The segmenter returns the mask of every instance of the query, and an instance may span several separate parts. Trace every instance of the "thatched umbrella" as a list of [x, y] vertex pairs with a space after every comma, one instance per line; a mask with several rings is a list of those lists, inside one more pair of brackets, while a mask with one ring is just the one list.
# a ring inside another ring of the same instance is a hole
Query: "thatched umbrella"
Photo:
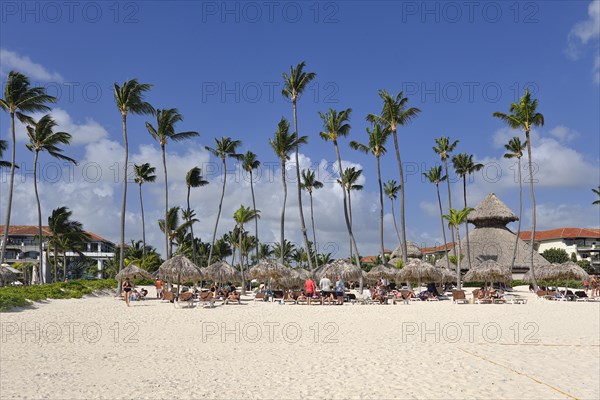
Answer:
[[309, 271], [301, 268], [291, 269], [289, 276], [287, 276], [277, 279], [277, 283], [278, 283], [283, 287], [287, 289], [298, 288], [296, 287], [301, 287], [306, 280], [311, 275]]
[[4, 286], [5, 281], [6, 282], [13, 282], [16, 280], [16, 276], [9, 268], [11, 267], [7, 264], [1, 264], [0, 267], [0, 286]]
[[456, 272], [448, 269], [444, 267], [443, 268], [437, 267], [435, 268], [438, 268], [442, 275], [441, 282], [444, 283], [452, 282], [456, 281]]
[[[419, 247], [413, 242], [407, 240], [407, 259], [422, 259], [423, 255]], [[402, 245], [399, 245], [391, 254], [389, 263], [393, 265], [402, 260], [403, 250]]]
[[501, 282], [506, 283], [512, 280], [512, 275], [510, 271], [510, 267], [507, 265], [501, 265], [493, 260], [485, 260], [477, 263], [467, 272], [463, 278], [465, 282]]
[[542, 271], [542, 275], [538, 275], [540, 279], [549, 280], [559, 280], [566, 279], [565, 296], [568, 289], [568, 283], [570, 278], [573, 278], [581, 280], [585, 280], [590, 278], [588, 273], [582, 268], [577, 264], [571, 261], [566, 262], [561, 264], [552, 264], [550, 267], [546, 268]]
[[239, 272], [235, 268], [225, 261], [218, 261], [203, 269], [204, 278], [212, 280], [216, 282], [237, 282], [241, 281], [241, 276]]
[[376, 281], [380, 278], [391, 280], [395, 280], [399, 272], [399, 270], [389, 265], [389, 264], [385, 265], [381, 264], [374, 267], [366, 274], [367, 279], [372, 281]]
[[266, 259], [261, 261], [250, 269], [249, 273], [252, 278], [260, 280], [268, 280], [272, 279], [278, 281], [284, 278], [290, 277], [291, 273], [290, 269], [276, 260], [272, 259]]
[[[537, 266], [535, 268], [535, 273], [536, 279], [540, 279], [542, 280], [546, 279], [544, 277], [548, 274], [547, 270], [551, 268], [552, 264], [548, 263], [548, 264]], [[522, 281], [528, 283], [532, 283], [532, 277], [531, 270], [530, 270], [526, 272], [522, 278]]]
[[319, 279], [325, 277], [334, 280], [340, 277], [344, 280], [350, 280], [357, 281], [363, 278], [363, 271], [357, 266], [343, 259], [338, 259], [329, 264], [325, 265], [320, 274], [317, 276]]
[[153, 278], [152, 274], [141, 268], [133, 264], [131, 264], [120, 272], [114, 277], [120, 281], [126, 278], [131, 278], [136, 279], [137, 277], [141, 277], [149, 279]]
[[408, 262], [408, 265], [401, 269], [398, 275], [398, 279], [402, 281], [417, 281], [420, 287], [422, 280], [433, 282], [441, 281], [443, 275], [439, 268], [437, 268], [430, 264], [419, 259], [413, 259]]
[[178, 283], [177, 294], [179, 293], [179, 289], [181, 285], [181, 281], [192, 280], [198, 280], [202, 279], [203, 275], [201, 271], [193, 262], [183, 255], [177, 255], [164, 262], [159, 268], [159, 276], [164, 279], [177, 280]]

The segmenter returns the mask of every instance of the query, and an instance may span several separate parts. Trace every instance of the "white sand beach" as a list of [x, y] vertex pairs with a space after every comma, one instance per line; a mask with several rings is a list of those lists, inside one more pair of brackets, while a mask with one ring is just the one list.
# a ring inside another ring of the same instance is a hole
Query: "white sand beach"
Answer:
[[109, 296], [72, 300], [53, 300], [30, 309], [0, 314], [2, 337], [0, 352], [0, 395], [2, 399], [142, 398], [263, 399], [279, 398], [292, 399], [393, 399], [441, 398], [448, 399], [600, 399], [600, 303], [555, 302], [536, 299], [528, 293], [521, 291], [530, 300], [524, 305], [459, 305], [448, 301], [387, 305], [310, 306], [244, 301], [245, 305], [230, 305], [213, 308], [176, 309], [173, 304], [152, 300], [133, 302], [131, 307]]

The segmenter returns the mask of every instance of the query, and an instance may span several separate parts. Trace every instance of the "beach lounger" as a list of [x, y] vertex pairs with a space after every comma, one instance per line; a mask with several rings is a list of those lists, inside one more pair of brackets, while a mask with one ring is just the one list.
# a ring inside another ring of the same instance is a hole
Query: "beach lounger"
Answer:
[[273, 290], [273, 294], [272, 301], [274, 302], [278, 302], [284, 299], [284, 292], [281, 290]]
[[468, 300], [466, 299], [465, 292], [461, 290], [454, 290], [453, 289], [452, 294], [453, 303], [458, 304], [468, 304]]
[[265, 301], [265, 298], [266, 292], [262, 291], [256, 294], [254, 298], [254, 301]]
[[173, 302], [175, 298], [175, 294], [173, 292], [165, 291], [167, 292], [163, 292], [163, 296], [161, 300], [162, 301], [166, 301]]
[[179, 295], [174, 303], [175, 308], [181, 308], [179, 307], [188, 308], [194, 308], [193, 293], [188, 291], [189, 292], [184, 292], [179, 294]]
[[199, 298], [199, 304], [200, 304], [204, 307], [208, 304], [210, 308], [214, 307], [214, 304], [215, 300], [213, 296], [213, 292], [208, 291], [204, 291], [204, 292], [199, 293], [198, 300]]
[[525, 304], [527, 303], [527, 299], [526, 298], [522, 298], [512, 295], [506, 295], [505, 294], [504, 299], [507, 304]]

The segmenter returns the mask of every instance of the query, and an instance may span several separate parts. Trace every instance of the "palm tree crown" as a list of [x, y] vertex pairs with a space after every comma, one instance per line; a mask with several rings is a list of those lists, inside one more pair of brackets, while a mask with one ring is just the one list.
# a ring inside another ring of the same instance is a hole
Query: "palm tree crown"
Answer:
[[165, 146], [169, 139], [176, 142], [199, 136], [199, 132], [189, 131], [176, 133], [174, 128], [176, 123], [183, 120], [183, 116], [179, 113], [177, 109], [173, 108], [171, 109], [162, 109], [156, 110], [156, 128], [150, 123], [146, 122], [146, 127], [149, 133], [159, 142], [161, 146]]
[[544, 125], [544, 117], [541, 113], [537, 113], [538, 99], [531, 100], [531, 95], [528, 89], [526, 89], [524, 96], [521, 97], [519, 103], [513, 102], [510, 107], [508, 114], [500, 112], [494, 112], [493, 116], [502, 120], [509, 126], [514, 129], [520, 128], [529, 133], [532, 127]]
[[504, 145], [505, 148], [508, 152], [504, 154], [504, 158], [510, 159], [515, 158], [519, 159], [523, 157], [523, 152], [526, 147], [526, 142], [522, 143], [519, 137], [515, 136], [509, 140], [508, 144]]
[[41, 152], [46, 151], [53, 157], [70, 162], [74, 164], [78, 164], [75, 160], [62, 154], [63, 149], [59, 148], [58, 145], [63, 144], [70, 144], [72, 137], [69, 133], [63, 132], [53, 132], [53, 130], [57, 125], [50, 114], [47, 114], [31, 127], [31, 125], [27, 126], [27, 132], [30, 142], [26, 146], [31, 152]]
[[396, 131], [398, 125], [405, 125], [413, 119], [417, 117], [421, 110], [415, 107], [407, 108], [408, 98], [404, 96], [403, 92], [399, 92], [396, 96], [391, 95], [390, 93], [383, 89], [379, 91], [379, 95], [383, 102], [383, 107], [380, 115], [370, 114], [367, 117], [367, 121], [380, 124], [394, 132]]
[[368, 134], [369, 138], [368, 144], [363, 144], [359, 142], [355, 141], [350, 141], [350, 148], [360, 151], [364, 153], [371, 153], [373, 156], [378, 157], [385, 155], [387, 151], [385, 145], [387, 141], [392, 133], [392, 131], [387, 128], [384, 128], [381, 124], [375, 123], [373, 129], [367, 128], [366, 130]]
[[152, 87], [152, 84], [142, 84], [137, 81], [137, 79], [133, 79], [125, 82], [120, 86], [116, 83], [114, 83], [114, 96], [117, 107], [123, 116], [125, 116], [130, 113], [142, 115], [154, 113], [154, 108], [148, 103], [144, 101], [145, 92], [149, 91]]
[[241, 154], [236, 153], [238, 147], [242, 144], [240, 140], [233, 140], [228, 137], [223, 137], [220, 139], [215, 138], [215, 144], [216, 144], [214, 148], [207, 146], [204, 148], [216, 157], [221, 158], [223, 161], [227, 158], [232, 158], [238, 160], [242, 158]]
[[355, 184], [362, 175], [363, 170], [359, 170], [354, 167], [347, 167], [340, 176], [341, 177], [337, 181], [343, 188], [349, 192], [353, 190], [355, 191], [359, 191], [363, 189], [363, 185]]
[[290, 74], [283, 72], [284, 86], [282, 90], [282, 95], [287, 98], [288, 98], [295, 104], [299, 96], [311, 81], [316, 77], [316, 73], [310, 72], [305, 72], [304, 68], [307, 64], [303, 61], [296, 66], [297, 67], [290, 66]]
[[201, 168], [197, 167], [193, 167], [186, 173], [186, 177], [185, 179], [187, 188], [195, 188], [204, 186], [210, 183], [203, 179], [202, 172]]
[[307, 144], [307, 136], [303, 136], [296, 139], [296, 135], [289, 132], [290, 124], [283, 116], [278, 124], [278, 128], [273, 138], [269, 138], [269, 143], [276, 154], [283, 161], [290, 159], [289, 154], [300, 144]]
[[329, 109], [326, 113], [318, 112], [323, 122], [325, 131], [320, 132], [320, 137], [324, 140], [336, 143], [339, 136], [345, 137], [349, 134], [351, 127], [347, 122], [350, 120], [350, 115], [353, 109], [349, 108], [339, 112], [333, 109]]
[[257, 159], [257, 155], [251, 151], [247, 151], [247, 152], [243, 154], [241, 158], [242, 164], [242, 168], [249, 173], [256, 169], [260, 168], [261, 162]]
[[449, 137], [440, 137], [435, 139], [437, 146], [433, 147], [433, 151], [441, 157], [439, 158], [443, 161], [446, 160], [451, 152], [455, 149], [459, 142], [459, 140], [455, 140], [452, 144]]
[[156, 168], [151, 166], [148, 162], [140, 165], [134, 164], [134, 169], [135, 175], [134, 182], [140, 185], [144, 183], [153, 183], [156, 179], [156, 175], [154, 175]]
[[400, 185], [397, 185], [397, 182], [394, 180], [388, 180], [384, 185], [384, 192], [389, 199], [393, 201], [397, 199], [397, 195], [400, 189]]
[[21, 73], [12, 70], [8, 75], [4, 93], [4, 99], [0, 99], [0, 108], [12, 114], [16, 115], [19, 120], [23, 122], [31, 122], [31, 118], [22, 113], [37, 112], [43, 112], [51, 110], [45, 103], [56, 103], [56, 98], [47, 94], [45, 88], [41, 87], [30, 87], [30, 82], [28, 77]]
[[447, 178], [447, 176], [442, 174], [442, 166], [434, 166], [436, 167], [431, 167], [431, 169], [426, 173], [421, 174], [431, 183], [435, 184], [437, 186], [441, 182], [445, 181]]
[[461, 153], [452, 157], [452, 162], [456, 172], [459, 176], [464, 177], [480, 170], [485, 166], [480, 163], [475, 163], [473, 160], [473, 155], [469, 155], [465, 153]]
[[323, 183], [317, 180], [316, 177], [315, 172], [311, 170], [304, 169], [302, 172], [302, 188], [309, 193], [313, 193], [314, 189], [319, 189], [323, 187]]

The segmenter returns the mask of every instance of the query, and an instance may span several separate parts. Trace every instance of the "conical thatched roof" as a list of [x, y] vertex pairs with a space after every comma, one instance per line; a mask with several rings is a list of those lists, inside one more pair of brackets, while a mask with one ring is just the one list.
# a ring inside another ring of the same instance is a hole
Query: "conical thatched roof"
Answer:
[[378, 265], [371, 269], [366, 275], [369, 280], [374, 281], [378, 280], [379, 278], [390, 279], [392, 280], [396, 278], [399, 272], [399, 270], [393, 267], [389, 265]]
[[205, 278], [211, 280], [215, 282], [239, 282], [241, 279], [240, 273], [232, 266], [228, 263], [224, 261], [219, 261], [214, 263], [207, 267], [202, 270]]
[[118, 280], [122, 280], [126, 278], [134, 278], [134, 279], [143, 277], [144, 278], [152, 279], [153, 278], [152, 274], [141, 268], [133, 264], [132, 264], [120, 271], [115, 277]]
[[466, 273], [462, 279], [466, 282], [510, 282], [512, 279], [512, 275], [510, 272], [510, 267], [506, 265], [502, 265], [492, 260], [485, 260], [487, 261], [479, 262], [473, 265], [473, 268]]
[[164, 262], [159, 268], [159, 277], [176, 281], [198, 280], [202, 278], [202, 273], [198, 267], [190, 260], [186, 257], [181, 255], [177, 255]]
[[[423, 255], [419, 247], [413, 242], [407, 240], [407, 258], [422, 258]], [[402, 245], [399, 245], [391, 254], [391, 258], [389, 262], [390, 264], [395, 265], [397, 261], [401, 260], [403, 252]]]
[[445, 268], [435, 267], [440, 271], [441, 275], [442, 273], [441, 282], [445, 283], [450, 282], [455, 282], [456, 280], [456, 272]]
[[[446, 259], [445, 257], [436, 261], [435, 260], [434, 266], [441, 268], [447, 269], [448, 267], [448, 262], [447, 264]], [[454, 271], [456, 270], [456, 264], [455, 264], [450, 261], [449, 263], [450, 267], [451, 270]]]
[[538, 279], [549, 280], [584, 280], [590, 278], [586, 271], [577, 264], [571, 261], [560, 264], [552, 264], [547, 268], [543, 269], [539, 275], [536, 271], [536, 276]]
[[510, 222], [517, 221], [518, 217], [511, 211], [509, 207], [500, 200], [494, 193], [489, 193], [475, 208], [475, 210], [470, 213], [467, 218], [469, 222], [473, 223], [476, 227], [493, 226], [504, 226]]
[[363, 275], [363, 271], [357, 266], [343, 259], [338, 259], [329, 264], [325, 265], [322, 270], [320, 274], [317, 275], [317, 279], [320, 279], [325, 276], [332, 280], [337, 279], [340, 275], [343, 280], [359, 280]]
[[[515, 236], [507, 227], [477, 227], [469, 232], [469, 237], [471, 260], [473, 265], [483, 261], [490, 260], [495, 261], [501, 265], [511, 265], [515, 243]], [[514, 271], [528, 271], [530, 264], [530, 248], [529, 244], [518, 238], [517, 245], [517, 254]], [[461, 270], [468, 270], [467, 252], [466, 239], [461, 239], [461, 251], [464, 256], [461, 262]], [[534, 250], [534, 263], [536, 266], [549, 264], [550, 263]], [[446, 260], [443, 258], [438, 262], [445, 264]]]
[[261, 261], [249, 270], [250, 276], [255, 279], [264, 280], [269, 278], [276, 279], [280, 279], [284, 277], [290, 276], [291, 273], [289, 268], [288, 268], [276, 260], [272, 259], [266, 259]]
[[286, 289], [301, 288], [306, 280], [310, 276], [310, 272], [304, 269], [300, 268], [298, 269], [291, 269], [289, 275], [276, 280], [276, 283]]
[[420, 282], [429, 281], [441, 281], [443, 275], [439, 268], [437, 268], [427, 262], [417, 259], [413, 259], [408, 262], [408, 265], [401, 269], [399, 274], [397, 280], [405, 282], [406, 281]]
[[[553, 265], [549, 263], [545, 265], [543, 265], [535, 266], [535, 269], [534, 269], [536, 280], [543, 279], [545, 278], [541, 278], [546, 275], [547, 273], [546, 269], [547, 270]], [[528, 270], [523, 276], [521, 280], [526, 283], [532, 283], [531, 270]]]
[[3, 264], [1, 265], [0, 266], [0, 285], [3, 285], [7, 283], [13, 282], [16, 280], [16, 276], [8, 267], [10, 266], [7, 264]]

